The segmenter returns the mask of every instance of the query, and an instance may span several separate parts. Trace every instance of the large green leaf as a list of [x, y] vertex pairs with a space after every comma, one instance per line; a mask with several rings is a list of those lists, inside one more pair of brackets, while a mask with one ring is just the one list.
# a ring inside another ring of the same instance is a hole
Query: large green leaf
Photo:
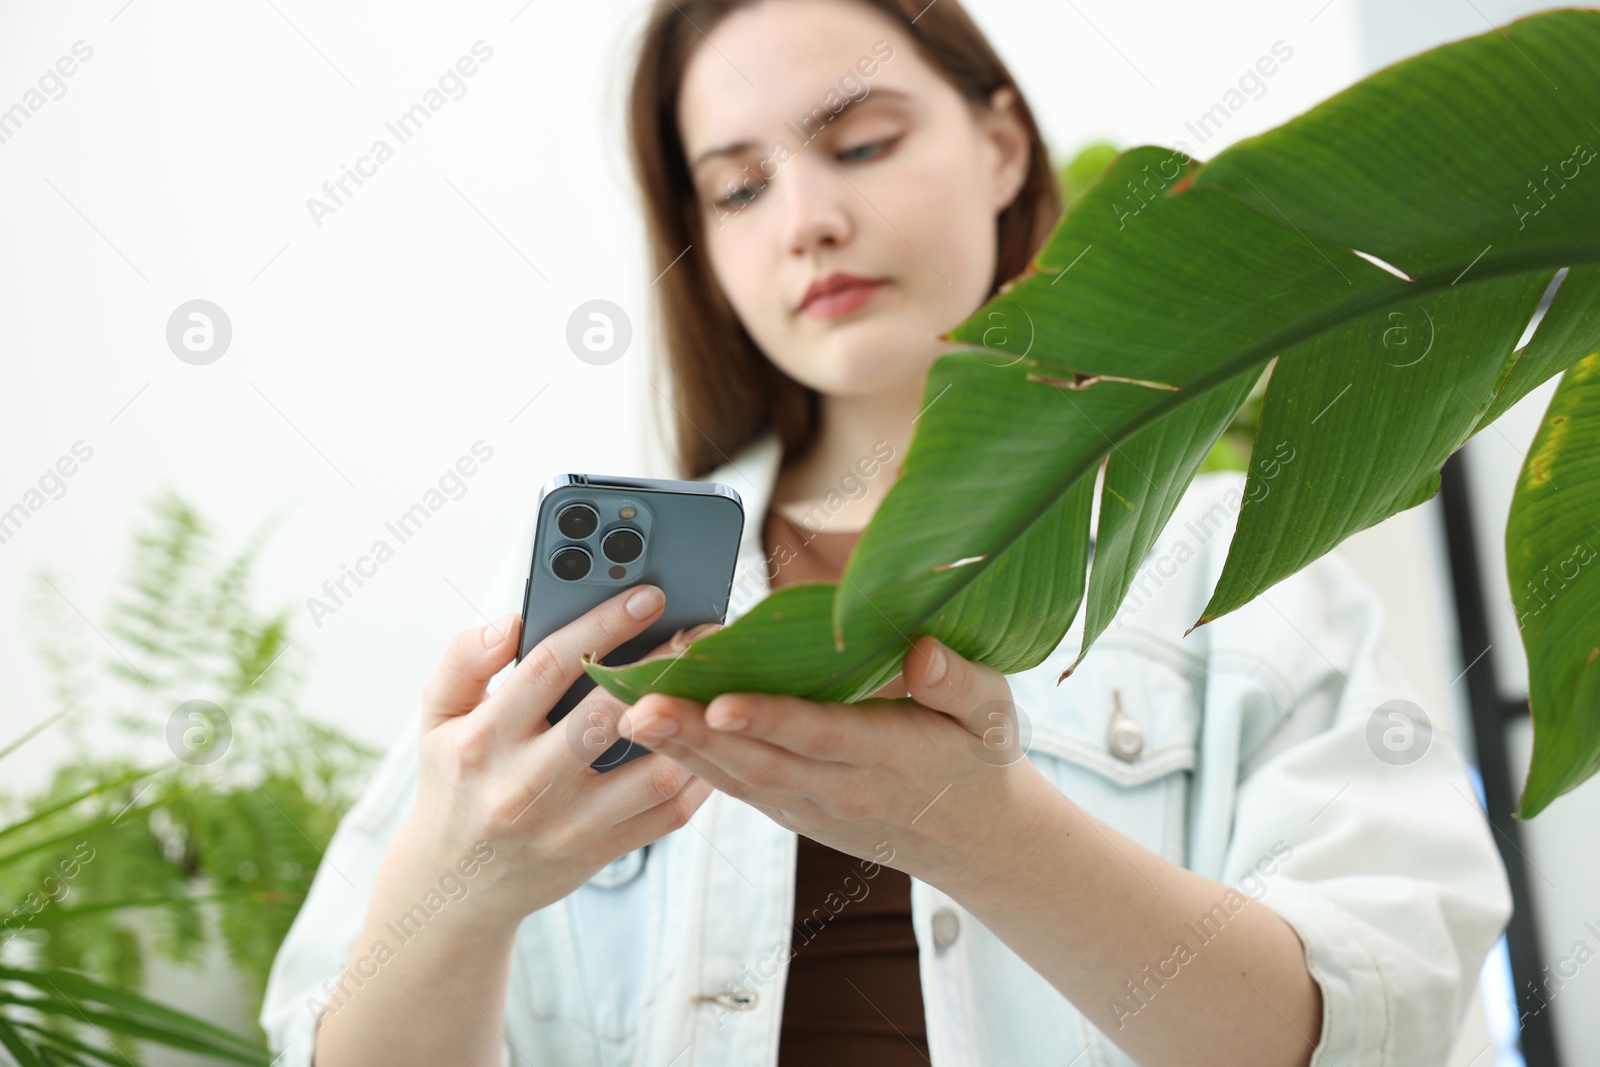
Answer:
[[1600, 707], [1600, 354], [1593, 354], [1567, 370], [1555, 392], [1519, 475], [1506, 530], [1506, 549], [1511, 598], [1530, 665], [1531, 707], [1534, 725], [1534, 754], [1518, 814], [1528, 819], [1600, 769], [1600, 721], [1593, 712]]
[[1328, 238], [1376, 256], [1421, 282], [1506, 272], [1592, 261], [1600, 211], [1594, 152], [1600, 141], [1600, 63], [1595, 62], [1600, 11], [1564, 10], [1528, 17], [1479, 36], [1442, 46], [1380, 71], [1290, 123], [1232, 146], [1204, 168], [1195, 185], [1227, 190], [1258, 210], [1311, 236]]
[[1134, 435], [1110, 456], [1106, 469], [1085, 632], [1078, 657], [1065, 673], [1069, 674], [1112, 620], [1136, 578], [1142, 562], [1178, 506], [1186, 488], [1254, 385], [1256, 374], [1251, 371], [1185, 405]]
[[1474, 285], [1455, 286], [1379, 316], [1365, 318], [1303, 344], [1280, 358], [1267, 389], [1257, 441], [1288, 444], [1292, 458], [1280, 472], [1252, 468], [1226, 564], [1201, 622], [1248, 604], [1261, 590], [1308, 565], [1348, 537], [1434, 495], [1442, 464], [1470, 435], [1505, 363], [1551, 278], [1542, 274], [1513, 276]]
[[[891, 591], [849, 622], [837, 641], [829, 623], [838, 586], [833, 583], [803, 583], [777, 590], [731, 625], [695, 642], [680, 656], [658, 656], [618, 667], [605, 667], [586, 656], [585, 668], [614, 694], [630, 701], [652, 691], [707, 700], [720, 691], [782, 692], [818, 700], [855, 701], [874, 692], [899, 673], [901, 657], [914, 638], [928, 632], [964, 654], [1012, 673], [1038, 664], [1058, 646], [1079, 608], [1088, 556], [1087, 531], [1094, 472], [1092, 468], [1066, 485], [1030, 494], [1045, 504], [1043, 514], [1029, 518], [1024, 535], [995, 559], [942, 568], [936, 579], [953, 591], [938, 601], [938, 610], [906, 624], [915, 611], [899, 599], [914, 590]], [[955, 451], [978, 445], [993, 446], [994, 463], [978, 472], [984, 480], [962, 490], [982, 495], [986, 486], [996, 506], [1018, 498], [1017, 485], [1031, 487], [1048, 474], [1029, 460], [1040, 442], [1101, 438], [1081, 416], [1072, 395], [1052, 388], [1018, 389], [1029, 369], [1017, 363], [1001, 366], [978, 353], [960, 353], [941, 359], [931, 371], [929, 389], [960, 399], [961, 430], [946, 440]], [[1115, 383], [1107, 387], [1132, 401], [1148, 390]], [[988, 433], [998, 419], [1017, 430], [1012, 436]]]
[[[1600, 89], [1600, 11], [1549, 12], [1386, 68], [1280, 128], [1235, 145], [1205, 165], [1165, 148], [1141, 147], [1122, 154], [1065, 216], [1028, 270], [948, 336], [959, 349], [935, 363], [924, 392], [924, 411], [897, 480], [858, 543], [837, 586], [812, 587], [803, 611], [774, 616], [788, 589], [688, 651], [680, 664], [586, 665], [601, 685], [631, 698], [658, 687], [700, 699], [743, 688], [858, 698], [887, 677], [914, 636], [932, 631], [963, 654], [1013, 670], [1040, 662], [1081, 604], [1078, 498], [1103, 461], [1107, 467], [1083, 651], [1105, 627], [1204, 456], [1266, 363], [1278, 357], [1266, 395], [1237, 535], [1205, 621], [1240, 606], [1358, 531], [1433, 495], [1444, 458], [1531, 388], [1587, 353], [1600, 330], [1600, 132], [1590, 115]], [[1595, 719], [1595, 709], [1535, 682], [1553, 717]], [[1575, 748], [1562, 742], [1535, 752], [1583, 776], [1595, 769]], [[1514, 349], [1554, 277], [1565, 278], [1528, 347]], [[817, 606], [832, 588], [826, 631]]]
[[1474, 427], [1474, 433], [1491, 423], [1534, 388], [1576, 361], [1600, 348], [1600, 269], [1587, 267], [1574, 269], [1562, 280], [1547, 315], [1528, 345], [1514, 352], [1503, 368], [1490, 405]]

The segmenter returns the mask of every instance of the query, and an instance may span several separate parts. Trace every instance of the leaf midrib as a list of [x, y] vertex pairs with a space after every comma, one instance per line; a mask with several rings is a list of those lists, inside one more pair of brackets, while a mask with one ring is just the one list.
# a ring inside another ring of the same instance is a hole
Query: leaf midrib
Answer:
[[[1450, 288], [1460, 280], [1461, 270], [1452, 275], [1443, 270], [1417, 276], [1402, 289], [1374, 289], [1319, 316], [1314, 316], [1251, 347], [1173, 391], [1153, 389], [1164, 397], [1106, 435], [1112, 444], [1121, 443], [1182, 404], [1289, 349], [1372, 314]], [[1501, 277], [1600, 262], [1600, 241], [1570, 241], [1570, 252], [1562, 244], [1539, 244], [1523, 255], [1514, 254], [1468, 268], [1476, 272], [1472, 284]], [[975, 573], [950, 585], [951, 595], [916, 620], [916, 626], [923, 626], [938, 609], [952, 601], [1031, 528], [1106, 453], [1096, 452], [1091, 459], [1070, 466], [1036, 505], [989, 554], [991, 559], [963, 568]], [[840, 626], [861, 609], [860, 603], [851, 606], [847, 615], [835, 611], [833, 622], [836, 640]], [[998, 352], [981, 346], [965, 345], [955, 351], [990, 353]], [[922, 575], [883, 588], [888, 590], [922, 580]], [[1572, 257], [1555, 264], [1547, 262], [1553, 253]], [[1376, 270], [1382, 269], [1362, 261], [1363, 266]], [[861, 603], [871, 603], [863, 593]]]

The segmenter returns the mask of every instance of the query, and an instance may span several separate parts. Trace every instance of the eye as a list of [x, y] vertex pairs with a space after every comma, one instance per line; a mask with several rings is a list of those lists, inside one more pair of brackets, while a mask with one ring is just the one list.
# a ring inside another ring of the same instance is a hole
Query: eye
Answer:
[[734, 189], [725, 196], [713, 202], [716, 207], [727, 209], [742, 208], [752, 202], [765, 186], [765, 182], [749, 184]]
[[866, 143], [846, 149], [841, 150], [837, 155], [838, 159], [844, 162], [865, 162], [879, 157], [890, 148], [899, 140], [901, 135], [896, 135], [892, 137]]

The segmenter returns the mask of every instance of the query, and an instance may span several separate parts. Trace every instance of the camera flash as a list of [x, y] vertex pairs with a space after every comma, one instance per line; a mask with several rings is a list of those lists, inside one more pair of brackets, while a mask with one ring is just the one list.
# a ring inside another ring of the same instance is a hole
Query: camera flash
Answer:
[[624, 505], [619, 511], [619, 516], [624, 519], [630, 519], [636, 516], [636, 510], [634, 506], [630, 505]]

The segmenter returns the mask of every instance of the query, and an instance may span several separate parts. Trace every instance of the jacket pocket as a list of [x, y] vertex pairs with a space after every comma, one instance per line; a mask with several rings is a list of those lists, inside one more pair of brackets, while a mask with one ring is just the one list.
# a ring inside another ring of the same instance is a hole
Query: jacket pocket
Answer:
[[593, 1067], [623, 1067], [636, 1062], [640, 1023], [649, 994], [647, 983], [650, 953], [656, 937], [649, 927], [657, 911], [650, 901], [660, 862], [649, 860], [654, 842], [622, 855], [603, 867], [569, 895], [565, 903], [583, 1010], [577, 1022], [590, 1036], [594, 1053]]
[[1072, 659], [1070, 652], [1056, 653], [1034, 668], [1011, 677], [1012, 692], [1029, 728], [1023, 734], [1028, 758], [1056, 788], [1091, 814], [1170, 861], [1187, 866], [1189, 788], [1197, 761], [1203, 687], [1201, 673], [1175, 656], [1167, 659], [1138, 648], [1098, 643], [1071, 677], [1057, 685], [1055, 680]]

